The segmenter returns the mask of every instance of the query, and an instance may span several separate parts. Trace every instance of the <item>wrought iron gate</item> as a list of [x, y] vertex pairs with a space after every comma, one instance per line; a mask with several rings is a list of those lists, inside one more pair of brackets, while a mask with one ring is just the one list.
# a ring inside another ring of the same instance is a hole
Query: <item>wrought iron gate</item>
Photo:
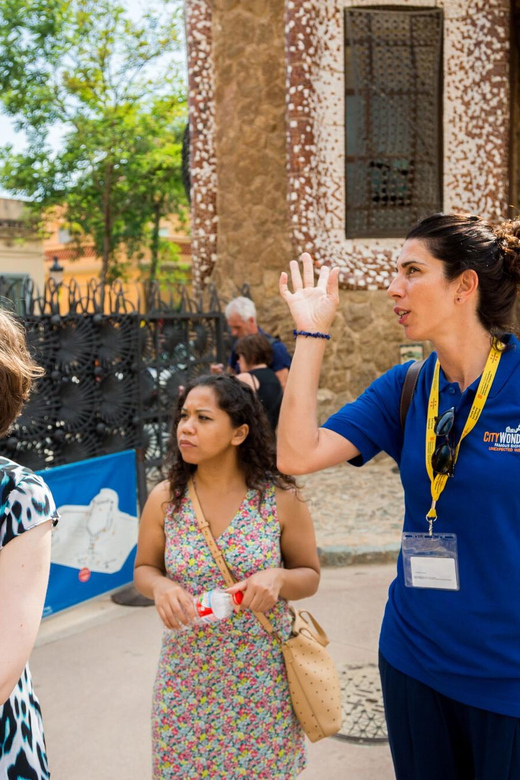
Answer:
[[29, 282], [13, 303], [13, 292], [0, 277], [0, 297], [22, 316], [32, 354], [46, 372], [9, 435], [0, 440], [0, 453], [32, 469], [38, 470], [135, 447], [138, 454], [138, 479], [140, 504], [145, 500], [148, 485], [159, 479], [169, 436], [170, 414], [180, 389], [191, 377], [207, 372], [211, 363], [222, 362], [225, 349], [225, 321], [216, 292], [211, 288], [196, 300], [189, 297], [184, 287], [170, 288], [165, 295], [156, 285], [146, 290], [144, 301], [135, 306], [129, 303], [121, 284], [102, 287], [92, 282], [84, 296], [76, 284], [60, 287], [48, 282], [43, 296], [39, 296]]

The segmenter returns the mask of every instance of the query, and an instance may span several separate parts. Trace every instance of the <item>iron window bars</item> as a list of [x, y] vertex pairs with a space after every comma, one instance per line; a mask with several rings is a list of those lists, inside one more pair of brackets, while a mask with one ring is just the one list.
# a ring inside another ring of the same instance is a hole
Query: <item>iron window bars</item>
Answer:
[[388, 10], [371, 8], [345, 10], [346, 139], [346, 238], [363, 237], [402, 236], [415, 221], [442, 208], [442, 140], [441, 129], [443, 16], [440, 9]]

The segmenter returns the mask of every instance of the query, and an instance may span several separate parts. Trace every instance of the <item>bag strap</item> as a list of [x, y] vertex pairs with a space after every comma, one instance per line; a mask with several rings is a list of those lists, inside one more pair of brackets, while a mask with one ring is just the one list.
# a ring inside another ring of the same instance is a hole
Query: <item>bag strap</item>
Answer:
[[[220, 551], [211, 531], [211, 529], [204, 515], [193, 481], [190, 477], [188, 484], [188, 493], [193, 506], [197, 522], [200, 530], [220, 571], [227, 586], [230, 587], [237, 582], [228, 567], [222, 552]], [[253, 611], [253, 613], [266, 631], [270, 634], [276, 634], [274, 627], [264, 614], [259, 612]]]
[[420, 372], [425, 362], [425, 359], [414, 361], [408, 368], [405, 378], [402, 390], [400, 402], [400, 419], [401, 429], [404, 430], [407, 415], [409, 408], [415, 389]]
[[294, 611], [294, 620], [293, 633], [296, 634], [303, 633], [301, 634], [311, 633], [314, 639], [320, 643], [324, 647], [329, 644], [329, 640], [324, 630], [311, 613], [304, 609], [298, 611]]

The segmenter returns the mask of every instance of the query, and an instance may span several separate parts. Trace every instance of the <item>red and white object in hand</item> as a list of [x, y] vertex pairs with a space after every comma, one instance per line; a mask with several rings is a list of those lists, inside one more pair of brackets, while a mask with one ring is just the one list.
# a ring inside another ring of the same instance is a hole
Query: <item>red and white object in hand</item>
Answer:
[[235, 606], [239, 605], [242, 601], [244, 593], [240, 591], [232, 595], [221, 589], [215, 589], [195, 596], [194, 601], [195, 610], [198, 616], [194, 623], [207, 624], [215, 623], [232, 615]]

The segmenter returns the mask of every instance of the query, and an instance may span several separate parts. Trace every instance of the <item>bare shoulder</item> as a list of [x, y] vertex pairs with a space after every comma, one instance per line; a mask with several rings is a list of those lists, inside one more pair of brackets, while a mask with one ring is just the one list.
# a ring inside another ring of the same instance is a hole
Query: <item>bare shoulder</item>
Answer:
[[291, 486], [286, 489], [275, 487], [275, 495], [278, 514], [281, 522], [292, 517], [301, 518], [309, 514], [308, 507], [301, 490], [294, 486]]
[[172, 493], [171, 486], [168, 480], [163, 480], [154, 487], [148, 496], [142, 515], [159, 512], [162, 515], [165, 506], [172, 501]]
[[257, 379], [249, 373], [245, 372], [237, 375], [237, 379], [242, 382], [246, 384], [256, 391], [259, 383]]
[[286, 505], [291, 507], [296, 502], [300, 502], [304, 501], [302, 491], [295, 486], [290, 485], [286, 488], [275, 486], [275, 497], [278, 506]]
[[159, 501], [163, 502], [172, 500], [172, 494], [171, 485], [168, 480], [163, 480], [155, 486], [152, 490], [149, 495], [149, 499], [153, 498], [155, 501]]

